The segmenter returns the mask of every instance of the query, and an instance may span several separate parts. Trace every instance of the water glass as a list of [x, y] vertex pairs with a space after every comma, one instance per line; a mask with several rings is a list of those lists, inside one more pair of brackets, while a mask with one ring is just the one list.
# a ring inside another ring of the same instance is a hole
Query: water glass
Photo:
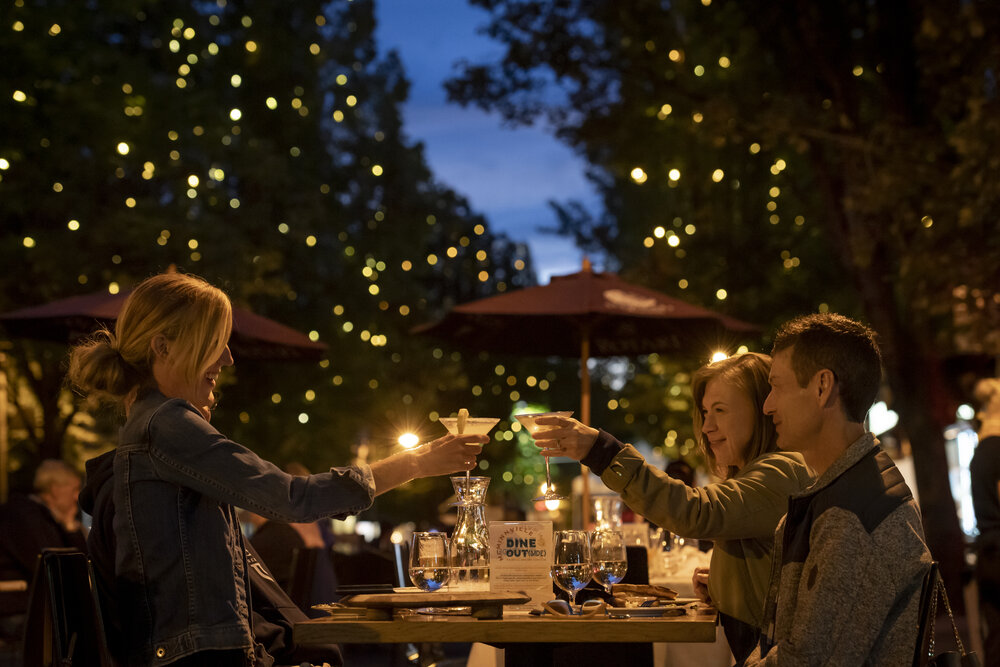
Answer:
[[424, 591], [432, 592], [438, 590], [447, 583], [451, 572], [449, 564], [449, 544], [447, 534], [435, 532], [414, 532], [412, 539], [410, 551], [409, 576], [414, 585]]
[[589, 537], [586, 531], [578, 530], [563, 530], [553, 532], [553, 564], [551, 568], [551, 576], [556, 585], [567, 593], [571, 604], [575, 604], [576, 593], [584, 588], [593, 576]]
[[591, 552], [593, 579], [599, 584], [604, 587], [608, 594], [612, 595], [612, 585], [621, 581], [627, 572], [627, 561], [624, 537], [620, 531], [604, 530], [595, 530], [591, 537]]

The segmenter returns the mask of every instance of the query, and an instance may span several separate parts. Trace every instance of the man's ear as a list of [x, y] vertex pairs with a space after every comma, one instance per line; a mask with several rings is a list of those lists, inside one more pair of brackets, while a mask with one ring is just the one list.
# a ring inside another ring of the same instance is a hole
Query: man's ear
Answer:
[[165, 359], [168, 355], [169, 349], [168, 342], [164, 335], [158, 334], [152, 338], [150, 345], [155, 356], [159, 359]]
[[817, 396], [822, 407], [830, 407], [839, 396], [839, 392], [835, 375], [830, 369], [821, 369], [815, 377]]

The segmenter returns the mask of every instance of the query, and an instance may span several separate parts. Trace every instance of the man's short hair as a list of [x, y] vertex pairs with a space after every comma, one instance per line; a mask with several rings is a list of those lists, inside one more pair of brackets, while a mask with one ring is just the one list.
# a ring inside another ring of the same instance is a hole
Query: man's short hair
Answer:
[[791, 365], [800, 386], [805, 387], [818, 371], [828, 369], [835, 375], [839, 389], [840, 399], [848, 419], [861, 424], [876, 397], [881, 381], [881, 355], [876, 339], [876, 333], [867, 326], [838, 314], [822, 313], [801, 316], [782, 325], [776, 332], [772, 355], [792, 347]]
[[62, 483], [69, 483], [79, 481], [81, 478], [80, 474], [72, 467], [63, 461], [56, 459], [46, 459], [41, 462], [35, 472], [33, 483], [34, 490], [38, 493], [44, 493], [50, 490], [55, 484]]

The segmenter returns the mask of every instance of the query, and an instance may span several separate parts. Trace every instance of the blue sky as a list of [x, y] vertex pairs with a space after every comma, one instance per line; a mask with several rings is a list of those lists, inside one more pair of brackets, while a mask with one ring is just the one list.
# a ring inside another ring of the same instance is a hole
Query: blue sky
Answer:
[[412, 84], [409, 101], [404, 108], [404, 124], [410, 139], [424, 142], [427, 160], [438, 179], [469, 199], [473, 209], [487, 216], [493, 230], [506, 232], [512, 239], [529, 243], [540, 283], [547, 283], [549, 275], [570, 273], [579, 270], [583, 254], [566, 239], [537, 232], [539, 227], [554, 227], [555, 217], [546, 202], [580, 199], [594, 206], [595, 195], [584, 177], [584, 164], [572, 151], [539, 127], [504, 129], [498, 116], [448, 103], [441, 83], [454, 73], [453, 64], [464, 57], [474, 62], [503, 53], [500, 46], [475, 31], [487, 21], [488, 14], [462, 0], [376, 0], [378, 26], [376, 34], [380, 51], [397, 50]]

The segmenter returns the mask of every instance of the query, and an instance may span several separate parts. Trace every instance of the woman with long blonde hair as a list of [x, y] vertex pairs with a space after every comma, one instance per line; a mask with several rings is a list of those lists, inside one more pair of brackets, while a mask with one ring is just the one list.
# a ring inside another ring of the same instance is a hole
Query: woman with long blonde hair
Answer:
[[800, 455], [777, 451], [774, 424], [763, 412], [763, 404], [769, 392], [768, 375], [772, 359], [765, 354], [747, 353], [708, 364], [694, 373], [692, 383], [694, 428], [708, 465], [721, 480], [695, 489], [649, 465], [634, 447], [621, 443], [610, 434], [584, 425], [576, 420], [555, 417], [538, 419], [538, 424], [553, 428], [535, 437], [537, 446], [551, 449], [545, 455], [566, 456], [583, 462], [632, 508], [652, 522], [686, 538], [714, 540], [710, 570], [699, 569], [693, 574], [696, 593], [716, 606], [734, 657], [740, 665], [755, 647], [764, 621], [764, 606], [770, 574], [773, 537], [779, 520], [786, 510], [789, 495], [808, 486], [812, 479]]
[[220, 433], [209, 422], [219, 372], [234, 361], [227, 345], [233, 325], [229, 297], [205, 281], [189, 275], [166, 273], [146, 279], [129, 295], [113, 331], [104, 330], [71, 350], [69, 381], [80, 391], [120, 406], [125, 418], [116, 450], [89, 463], [86, 496], [95, 516], [90, 539], [96, 569], [106, 568], [107, 582], [101, 591], [115, 611], [119, 631], [116, 657], [125, 665], [210, 665], [218, 667], [270, 664], [252, 635], [249, 605], [248, 566], [236, 506], [279, 521], [304, 522], [356, 513], [370, 506], [375, 496], [415, 478], [471, 470], [486, 436], [449, 436], [371, 464], [335, 468], [310, 476], [292, 476]]

